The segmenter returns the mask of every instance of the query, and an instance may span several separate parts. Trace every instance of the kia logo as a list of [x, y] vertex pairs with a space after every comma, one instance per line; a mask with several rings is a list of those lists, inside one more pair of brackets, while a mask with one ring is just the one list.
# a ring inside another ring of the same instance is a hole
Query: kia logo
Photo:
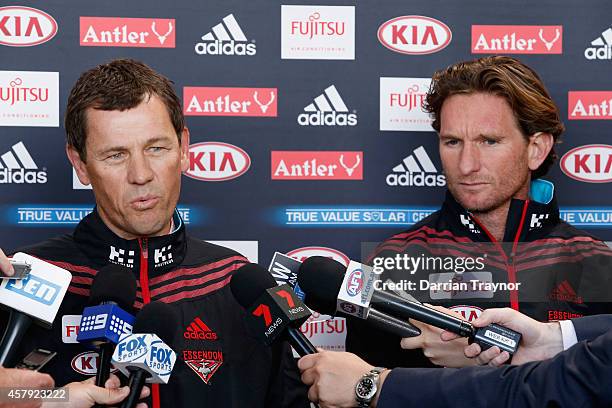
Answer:
[[189, 168], [184, 174], [189, 177], [203, 181], [224, 181], [236, 178], [247, 172], [250, 167], [251, 161], [249, 155], [242, 149], [236, 146], [230, 144], [218, 142], [203, 142], [190, 145], [189, 150]]
[[53, 17], [42, 11], [34, 8], [19, 6], [8, 6], [4, 7], [0, 7], [0, 44], [8, 46], [21, 47], [35, 46], [51, 40], [56, 35], [58, 28], [57, 23]]
[[560, 165], [562, 171], [569, 177], [579, 181], [591, 183], [603, 183], [612, 182], [612, 146], [608, 145], [592, 144], [594, 145], [587, 145], [575, 148], [569, 151], [561, 158]]
[[286, 253], [286, 255], [291, 257], [301, 262], [310, 257], [315, 256], [321, 256], [325, 257], [330, 258], [339, 262], [347, 267], [350, 261], [350, 260], [346, 255], [341, 252], [331, 248], [325, 247], [309, 246], [311, 247], [304, 247], [295, 249]]
[[431, 54], [442, 50], [451, 42], [452, 34], [448, 26], [438, 20], [429, 17], [412, 15], [397, 17], [387, 21], [380, 26], [377, 33], [380, 43], [390, 50], [400, 53], [414, 55]]

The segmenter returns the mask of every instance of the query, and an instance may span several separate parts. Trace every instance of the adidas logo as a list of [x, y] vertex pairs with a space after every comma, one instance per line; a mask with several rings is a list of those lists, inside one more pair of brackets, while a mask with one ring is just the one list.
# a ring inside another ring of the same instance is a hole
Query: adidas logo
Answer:
[[577, 295], [575, 291], [568, 281], [564, 280], [553, 290], [549, 296], [551, 300], [563, 301], [567, 301], [575, 303], [582, 304], [583, 302], [583, 298]]
[[200, 38], [205, 42], [198, 42], [195, 46], [196, 53], [200, 55], [245, 55], [252, 56], [256, 54], [256, 45], [252, 42], [247, 44], [247, 39], [245, 35], [233, 14], [230, 14], [223, 18], [222, 22], [214, 26], [211, 31]]
[[584, 55], [589, 60], [612, 60], [612, 26], [603, 31], [601, 35], [597, 38], [591, 42], [592, 47], [586, 48]]
[[357, 117], [356, 113], [349, 113], [348, 109], [334, 85], [332, 85], [325, 89], [324, 93], [314, 98], [314, 102], [304, 108], [305, 113], [300, 114], [297, 119], [299, 125], [306, 126], [310, 125], [315, 126], [355, 126], [357, 123]]
[[47, 173], [45, 169], [38, 171], [38, 167], [27, 150], [23, 142], [19, 142], [11, 147], [13, 148], [0, 156], [0, 184], [6, 184], [10, 183], [21, 184], [43, 184], [47, 182]]
[[446, 179], [444, 175], [440, 174], [422, 145], [413, 151], [413, 153], [405, 157], [400, 164], [396, 166], [392, 169], [393, 173], [387, 175], [386, 180], [387, 185], [392, 186], [430, 187], [442, 186], [446, 186]]
[[217, 334], [210, 329], [199, 317], [196, 317], [190, 325], [186, 329], [183, 335], [185, 339], [202, 340], [217, 340]]

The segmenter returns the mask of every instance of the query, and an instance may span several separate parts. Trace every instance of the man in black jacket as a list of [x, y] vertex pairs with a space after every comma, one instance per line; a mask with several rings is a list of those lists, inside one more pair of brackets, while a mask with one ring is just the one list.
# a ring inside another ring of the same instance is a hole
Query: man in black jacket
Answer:
[[176, 207], [179, 197], [182, 172], [188, 168], [189, 131], [185, 126], [180, 102], [169, 80], [142, 63], [131, 60], [116, 60], [87, 71], [80, 77], [69, 95], [65, 120], [67, 135], [66, 152], [81, 182], [92, 186], [96, 202], [94, 210], [79, 223], [73, 234], [58, 237], [20, 250], [70, 271], [73, 279], [51, 331], [35, 326], [29, 330], [21, 347], [23, 355], [37, 347], [58, 351], [58, 356], [44, 368], [60, 384], [82, 379], [84, 375], [94, 375], [96, 370], [96, 355], [85, 346], [75, 342], [75, 332], [67, 329], [76, 323], [88, 299], [91, 284], [99, 269], [109, 263], [121, 265], [134, 274], [138, 284], [136, 309], [154, 300], [173, 305], [181, 319], [172, 346], [178, 357], [169, 385], [153, 387], [151, 405], [157, 407], [221, 406], [236, 407], [308, 406], [301, 390], [290, 383], [291, 373], [298, 373], [288, 345], [281, 343], [271, 348], [262, 345], [248, 333], [244, 320], [244, 311], [233, 298], [228, 285], [234, 271], [248, 261], [232, 250], [189, 237]]
[[[564, 129], [558, 110], [541, 80], [533, 70], [514, 58], [493, 56], [452, 65], [435, 73], [424, 105], [433, 117], [433, 128], [439, 133], [439, 150], [448, 188], [445, 201], [440, 209], [408, 230], [391, 237], [378, 246], [370, 262], [383, 268], [382, 279], [405, 285], [409, 294], [419, 300], [453, 309], [469, 320], [479, 315], [483, 309], [509, 306], [541, 321], [561, 320], [599, 313], [610, 313], [612, 251], [601, 241], [561, 220], [552, 183], [542, 179], [556, 159], [554, 147]], [[391, 367], [425, 367], [435, 365], [457, 367], [476, 364], [485, 360], [468, 359], [463, 355], [466, 339], [443, 342], [440, 338], [441, 330], [415, 321], [423, 335], [402, 340], [398, 338], [371, 329], [354, 319], [347, 322], [347, 348], [373, 364]], [[409, 270], [404, 266], [381, 267], [387, 260], [392, 261], [402, 256], [421, 262], [420, 266]], [[450, 257], [453, 262], [440, 263]], [[496, 353], [495, 348], [483, 354]]]

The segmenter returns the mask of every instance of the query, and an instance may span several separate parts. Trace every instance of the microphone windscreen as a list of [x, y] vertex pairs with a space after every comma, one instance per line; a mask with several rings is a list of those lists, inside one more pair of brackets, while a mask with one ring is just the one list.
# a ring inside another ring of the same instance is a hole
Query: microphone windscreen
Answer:
[[257, 264], [251, 263], [247, 263], [235, 271], [230, 282], [230, 288], [233, 295], [240, 305], [247, 309], [253, 305], [266, 289], [277, 286], [276, 282], [270, 273]]
[[297, 276], [298, 285], [305, 295], [304, 302], [312, 309], [320, 313], [331, 315], [335, 315], [337, 303], [337, 299], [344, 276], [347, 268], [339, 262], [329, 258], [321, 256], [313, 256], [306, 259], [300, 266]]
[[154, 301], [144, 306], [136, 317], [133, 327], [133, 333], [140, 333], [155, 334], [168, 346], [172, 345], [176, 331], [176, 328], [179, 324], [179, 318], [178, 314], [173, 307], [165, 303], [158, 301]]
[[113, 264], [108, 264], [99, 270], [94, 279], [91, 288], [89, 301], [89, 305], [97, 305], [104, 302], [114, 302], [121, 308], [131, 314], [134, 312], [133, 305], [136, 298], [136, 279], [131, 271], [124, 267]]

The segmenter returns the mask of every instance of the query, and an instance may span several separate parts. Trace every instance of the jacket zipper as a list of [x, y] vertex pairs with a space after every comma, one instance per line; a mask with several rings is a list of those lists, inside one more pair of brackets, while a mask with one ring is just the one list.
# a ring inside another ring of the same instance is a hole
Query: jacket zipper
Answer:
[[[513, 287], [517, 287], [516, 282], [516, 269], [514, 264], [516, 252], [520, 237], [526, 217], [529, 201], [530, 200], [525, 200], [518, 229], [514, 239], [510, 257], [508, 257], [499, 243], [486, 228], [477, 218], [470, 214], [479, 227], [484, 231], [491, 241], [498, 249], [505, 263], [507, 270], [509, 285], [510, 283]], [[518, 311], [519, 310], [518, 289], [510, 290], [510, 304], [511, 308]]]
[[[140, 248], [140, 283], [144, 306], [150, 302], [150, 295], [148, 277], [148, 238], [140, 238], [138, 240]], [[160, 403], [159, 384], [151, 384], [151, 390], [152, 404], [153, 408], [160, 408]]]

